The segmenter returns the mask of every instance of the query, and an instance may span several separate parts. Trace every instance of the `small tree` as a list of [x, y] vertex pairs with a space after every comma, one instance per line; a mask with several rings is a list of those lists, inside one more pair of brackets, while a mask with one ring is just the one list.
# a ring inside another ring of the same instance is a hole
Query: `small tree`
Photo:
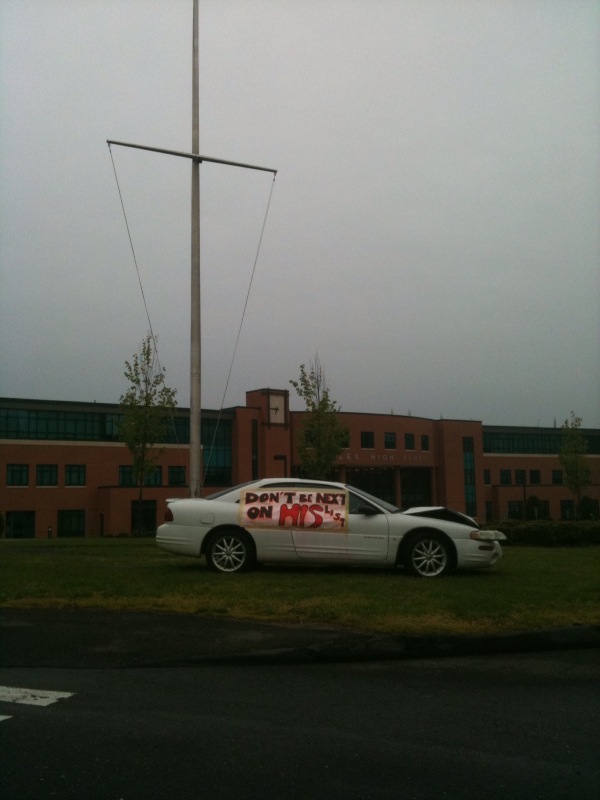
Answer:
[[132, 361], [125, 361], [126, 369], [124, 374], [131, 385], [127, 391], [120, 399], [120, 410], [123, 416], [119, 436], [131, 451], [134, 481], [139, 488], [137, 522], [137, 530], [141, 535], [143, 526], [142, 518], [143, 488], [146, 480], [165, 448], [155, 448], [155, 444], [165, 437], [167, 430], [170, 416], [176, 405], [176, 390], [165, 386], [165, 369], [155, 369], [155, 348], [150, 333], [142, 343], [139, 353], [134, 354]]
[[304, 400], [306, 411], [300, 432], [298, 447], [298, 454], [303, 474], [308, 477], [318, 479], [326, 479], [330, 476], [337, 457], [347, 443], [348, 429], [341, 424], [338, 416], [339, 406], [331, 398], [322, 367], [317, 353], [308, 373], [304, 364], [300, 365], [300, 377], [298, 381], [290, 380], [299, 396]]
[[582, 421], [580, 417], [575, 416], [572, 410], [570, 420], [565, 420], [562, 427], [563, 434], [560, 455], [560, 461], [564, 471], [565, 478], [564, 483], [573, 493], [576, 499], [576, 514], [580, 516], [582, 494], [591, 482], [591, 471], [589, 461], [586, 457], [587, 443], [580, 430]]

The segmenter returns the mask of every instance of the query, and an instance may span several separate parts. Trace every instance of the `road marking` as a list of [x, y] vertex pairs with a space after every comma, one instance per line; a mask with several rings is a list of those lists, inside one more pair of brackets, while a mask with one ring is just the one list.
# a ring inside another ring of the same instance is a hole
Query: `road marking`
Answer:
[[10, 716], [0, 716], [0, 722], [7, 720], [11, 718]]
[[5, 702], [41, 706], [47, 706], [52, 704], [59, 700], [73, 696], [73, 693], [51, 691], [12, 687], [0, 686], [0, 702]]

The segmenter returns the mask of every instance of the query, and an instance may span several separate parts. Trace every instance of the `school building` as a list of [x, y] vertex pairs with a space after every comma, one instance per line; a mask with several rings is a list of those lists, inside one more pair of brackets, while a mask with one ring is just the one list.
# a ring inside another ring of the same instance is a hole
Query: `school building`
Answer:
[[[576, 499], [565, 485], [560, 459], [561, 428], [488, 426], [478, 421], [453, 420], [379, 414], [340, 412], [340, 419], [349, 431], [347, 445], [338, 457], [332, 479], [352, 484], [404, 508], [417, 505], [444, 505], [474, 517], [479, 521], [530, 518], [573, 519]], [[130, 452], [119, 439], [119, 410], [118, 405], [0, 398], [0, 518], [4, 537], [128, 536], [138, 525], [138, 490], [134, 485]], [[262, 477], [293, 476], [299, 472], [296, 444], [304, 413], [290, 410], [288, 390], [262, 389], [246, 392], [246, 404], [222, 410], [203, 410], [201, 420], [204, 469], [204, 494]], [[141, 509], [146, 532], [151, 533], [162, 522], [167, 498], [188, 496], [189, 456], [189, 409], [176, 408], [164, 449], [145, 487]], [[583, 516], [598, 519], [600, 499], [600, 429], [583, 429], [593, 480], [584, 493]]]

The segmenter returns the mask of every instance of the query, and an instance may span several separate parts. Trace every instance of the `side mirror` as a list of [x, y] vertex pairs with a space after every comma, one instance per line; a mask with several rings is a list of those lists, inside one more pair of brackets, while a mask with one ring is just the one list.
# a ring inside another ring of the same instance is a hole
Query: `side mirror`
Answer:
[[364, 504], [358, 507], [355, 513], [362, 515], [375, 515], [380, 513], [378, 509], [373, 506]]

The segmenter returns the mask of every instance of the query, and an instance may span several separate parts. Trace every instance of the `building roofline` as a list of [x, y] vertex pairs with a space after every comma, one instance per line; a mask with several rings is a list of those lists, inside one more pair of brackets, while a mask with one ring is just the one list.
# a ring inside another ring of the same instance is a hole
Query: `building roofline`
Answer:
[[[435, 423], [472, 423], [481, 425], [483, 433], [546, 434], [562, 435], [562, 426], [551, 426], [545, 427], [537, 426], [495, 425], [487, 424], [480, 420], [453, 418], [433, 418], [409, 414], [402, 414], [361, 411], [347, 411], [342, 409], [338, 412], [345, 416], [358, 416], [420, 421]], [[0, 408], [14, 407], [18, 406], [24, 409], [32, 409], [46, 408], [50, 410], [74, 410], [92, 412], [119, 413], [119, 403], [112, 403], [92, 401], [49, 400], [49, 399], [8, 397], [3, 396], [0, 399]], [[203, 413], [212, 414], [224, 413], [233, 415], [237, 409], [249, 410], [257, 407], [253, 406], [236, 404], [222, 409], [201, 408]], [[587, 436], [600, 436], [600, 428], [593, 428], [581, 427], [581, 432]], [[185, 406], [176, 406], [174, 410], [175, 416], [187, 416], [190, 412], [189, 407]], [[255, 391], [276, 392], [283, 393], [289, 390], [260, 389]], [[305, 414], [306, 410], [296, 410], [290, 409], [291, 414]]]

